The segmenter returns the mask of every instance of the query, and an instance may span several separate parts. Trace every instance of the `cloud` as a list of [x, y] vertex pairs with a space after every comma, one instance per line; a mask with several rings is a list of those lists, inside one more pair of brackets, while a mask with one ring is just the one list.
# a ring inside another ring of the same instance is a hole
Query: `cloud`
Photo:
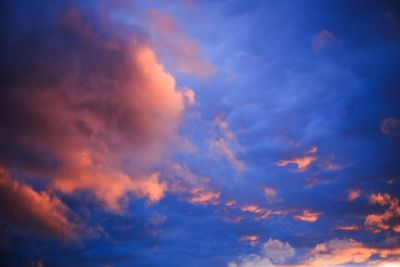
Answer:
[[322, 49], [330, 45], [334, 44], [338, 44], [338, 42], [335, 36], [330, 31], [326, 30], [323, 30], [321, 31], [313, 37], [311, 45], [312, 48], [317, 51]]
[[284, 262], [295, 255], [295, 251], [293, 247], [292, 247], [286, 242], [282, 242], [278, 240], [270, 238], [263, 246], [264, 254], [267, 258], [271, 259], [273, 263], [280, 263]]
[[258, 244], [259, 240], [259, 236], [257, 235], [247, 235], [245, 236], [241, 236], [239, 239], [240, 242], [247, 242], [252, 246], [256, 246]]
[[250, 213], [254, 214], [254, 219], [257, 220], [267, 219], [271, 217], [272, 216], [278, 216], [285, 215], [289, 213], [289, 211], [281, 210], [272, 210], [265, 208], [259, 206], [255, 204], [245, 204], [239, 207], [242, 212]]
[[[149, 43], [139, 32], [117, 29], [107, 15], [95, 13], [92, 18], [77, 8], [55, 15], [46, 26], [32, 29], [36, 34], [26, 34], [17, 30], [4, 48], [5, 60], [7, 72], [4, 77], [9, 77], [0, 93], [0, 146], [0, 162], [7, 166], [12, 164], [20, 171], [32, 176], [49, 177], [46, 181], [51, 189], [70, 195], [80, 191], [89, 191], [108, 209], [121, 210], [121, 200], [130, 194], [147, 199], [148, 203], [158, 202], [164, 195], [168, 185], [152, 168], [160, 161], [164, 148], [177, 139], [176, 129], [184, 109], [184, 94], [189, 95], [192, 102], [195, 96], [187, 89], [185, 94], [177, 89], [175, 80], [158, 61]], [[30, 164], [23, 156], [27, 154], [32, 155]], [[24, 47], [24, 55], [15, 51]]]
[[278, 266], [273, 263], [282, 263], [294, 256], [295, 251], [288, 243], [273, 239], [270, 238], [264, 245], [263, 243], [263, 249], [260, 255], [252, 254], [239, 257], [238, 260], [228, 263], [228, 267], [271, 267]]
[[276, 266], [267, 258], [258, 256], [259, 255], [251, 254], [253, 255], [249, 255], [241, 257], [236, 261], [234, 262], [229, 262], [227, 266], [230, 267], [272, 267]]
[[185, 98], [185, 99], [189, 106], [192, 106], [196, 104], [195, 94], [193, 90], [187, 87], [185, 87], [184, 89], [183, 87], [182, 93]]
[[202, 58], [202, 53], [200, 48], [196, 41], [188, 38], [182, 33], [173, 17], [165, 10], [161, 10], [153, 9], [148, 12], [151, 27], [150, 28], [154, 34], [153, 39], [153, 44], [163, 57], [172, 62], [172, 66], [178, 71], [184, 74], [197, 76], [200, 77], [206, 77], [215, 73], [215, 66], [208, 61]]
[[28, 185], [20, 182], [12, 178], [9, 173], [5, 168], [0, 166], [0, 212], [2, 219], [7, 219], [26, 230], [48, 237], [56, 237], [65, 241], [74, 241], [78, 239], [78, 234], [79, 226], [73, 218], [74, 216], [67, 206], [57, 197], [45, 191], [38, 192]]
[[281, 160], [276, 163], [277, 166], [281, 167], [285, 167], [289, 165], [289, 164], [293, 164], [297, 165], [296, 171], [299, 172], [303, 172], [307, 170], [317, 158], [317, 156], [313, 155], [316, 153], [318, 148], [316, 146], [312, 146], [308, 151], [306, 151], [305, 155], [285, 160]]
[[387, 258], [389, 256], [400, 256], [400, 249], [386, 249], [372, 248], [365, 245], [352, 239], [334, 239], [327, 242], [318, 244], [308, 253], [302, 266], [307, 267], [317, 267], [324, 266], [328, 267], [339, 266], [346, 266], [346, 264], [364, 264], [361, 266], [377, 266], [369, 264], [372, 263], [371, 257], [375, 255], [379, 256], [380, 260]]
[[357, 231], [361, 228], [359, 226], [355, 225], [342, 225], [340, 226], [336, 226], [335, 228], [336, 230], [345, 231]]
[[211, 188], [209, 184], [210, 180], [208, 177], [204, 177], [196, 174], [191, 171], [187, 166], [182, 165], [178, 163], [173, 163], [170, 171], [171, 175], [169, 179], [170, 185], [170, 191], [177, 194], [184, 195], [185, 200], [190, 203], [195, 204], [207, 205], [210, 204], [215, 205], [219, 203], [219, 199], [221, 194], [218, 190]]
[[278, 194], [276, 190], [272, 188], [267, 187], [265, 188], [264, 189], [264, 194], [269, 201], [273, 200], [277, 198]]
[[348, 192], [347, 201], [352, 202], [356, 200], [361, 196], [362, 192], [361, 190], [357, 189], [353, 189]]
[[241, 172], [246, 168], [246, 164], [242, 161], [238, 159], [233, 149], [234, 146], [239, 147], [237, 143], [235, 134], [229, 129], [229, 124], [220, 117], [217, 117], [215, 122], [221, 134], [221, 137], [212, 139], [209, 142], [209, 146], [212, 153], [217, 156], [222, 156], [226, 158], [230, 163], [236, 171]]
[[400, 137], [400, 119], [393, 117], [388, 117], [390, 118], [386, 118], [381, 122], [380, 129], [382, 133], [388, 136], [395, 137]]
[[302, 214], [296, 215], [293, 216], [294, 219], [303, 221], [312, 223], [317, 221], [321, 213], [319, 212], [314, 212], [306, 209], [306, 210], [303, 211]]
[[366, 228], [370, 231], [374, 233], [379, 233], [382, 231], [391, 229], [395, 232], [400, 232], [399, 229], [400, 225], [399, 221], [400, 215], [400, 210], [399, 201], [397, 198], [393, 197], [388, 194], [383, 194], [379, 193], [377, 194], [371, 194], [370, 199], [370, 204], [377, 204], [381, 206], [387, 206], [387, 209], [382, 213], [377, 213], [369, 214], [365, 219], [364, 224]]

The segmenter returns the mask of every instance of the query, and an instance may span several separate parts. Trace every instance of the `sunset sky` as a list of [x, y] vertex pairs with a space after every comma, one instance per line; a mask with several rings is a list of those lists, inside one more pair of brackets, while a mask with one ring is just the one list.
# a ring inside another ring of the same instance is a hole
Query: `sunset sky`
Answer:
[[2, 0], [0, 7], [0, 266], [9, 267], [287, 267], [400, 267], [400, 2], [385, 0], [178, 0], [174, 1], [156, 0]]

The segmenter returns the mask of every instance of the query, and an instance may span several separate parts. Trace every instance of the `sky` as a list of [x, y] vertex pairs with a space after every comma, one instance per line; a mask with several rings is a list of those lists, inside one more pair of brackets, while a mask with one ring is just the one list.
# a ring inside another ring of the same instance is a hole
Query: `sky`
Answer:
[[279, 0], [179, 0], [173, 1], [151, 0], [59, 0], [3, 0], [0, 4], [0, 265], [7, 267], [91, 266], [108, 267], [336, 267], [400, 267], [400, 7], [397, 1], [351, 0]]

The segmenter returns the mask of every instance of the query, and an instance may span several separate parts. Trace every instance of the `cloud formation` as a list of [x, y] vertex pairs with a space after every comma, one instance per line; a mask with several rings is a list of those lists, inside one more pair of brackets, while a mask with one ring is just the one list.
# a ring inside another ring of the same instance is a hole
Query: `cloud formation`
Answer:
[[10, 221], [26, 230], [30, 231], [41, 236], [50, 237], [56, 237], [65, 241], [74, 241], [78, 240], [79, 228], [76, 218], [74, 223], [74, 215], [66, 205], [59, 198], [44, 191], [37, 192], [31, 187], [12, 178], [8, 170], [0, 166], [0, 214], [2, 218]]
[[374, 233], [379, 233], [382, 231], [391, 229], [395, 232], [400, 232], [400, 208], [398, 199], [388, 194], [383, 194], [379, 193], [377, 194], [371, 194], [370, 198], [369, 200], [371, 204], [376, 204], [385, 207], [386, 205], [387, 209], [382, 213], [377, 213], [369, 214], [365, 219], [364, 224], [367, 229]]
[[[30, 186], [12, 180], [2, 173], [2, 190], [8, 202], [20, 203], [21, 198], [28, 200], [32, 198], [42, 207], [43, 215], [37, 208], [32, 211], [33, 221], [59, 236], [63, 230], [70, 238], [75, 232], [67, 218], [68, 208], [54, 195], [63, 194], [72, 196], [79, 192], [89, 192], [104, 208], [118, 213], [124, 210], [129, 196], [144, 198], [150, 204], [160, 201], [168, 189], [168, 184], [154, 168], [161, 160], [164, 149], [178, 140], [176, 130], [186, 103], [193, 106], [195, 99], [192, 89], [178, 89], [174, 78], [159, 62], [149, 41], [140, 29], [116, 27], [110, 13], [119, 5], [110, 5], [110, 11], [90, 14], [77, 4], [63, 10], [53, 9], [56, 4], [41, 8], [46, 24], [39, 21], [30, 25], [29, 31], [17, 27], [11, 32], [4, 32], [3, 59], [0, 66], [2, 73], [0, 99], [0, 163], [7, 168], [12, 168], [22, 175], [35, 179], [47, 190], [37, 194]], [[21, 204], [22, 214], [30, 208]], [[14, 25], [14, 16], [5, 17]], [[45, 216], [50, 216], [50, 221], [45, 220]]]
[[317, 221], [321, 213], [319, 212], [315, 212], [305, 209], [307, 210], [302, 210], [304, 211], [300, 214], [296, 215], [293, 216], [294, 219], [298, 220], [312, 223]]
[[270, 238], [267, 242], [263, 244], [262, 249], [261, 255], [252, 254], [239, 257], [238, 260], [228, 263], [228, 267], [271, 267], [278, 266], [274, 263], [282, 263], [294, 256], [295, 250], [286, 242], [282, 242], [282, 241]]

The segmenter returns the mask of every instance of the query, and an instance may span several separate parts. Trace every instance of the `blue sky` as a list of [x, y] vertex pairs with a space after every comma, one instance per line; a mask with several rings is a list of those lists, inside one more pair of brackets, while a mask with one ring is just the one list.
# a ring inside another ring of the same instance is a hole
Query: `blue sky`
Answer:
[[400, 206], [399, 202], [400, 148], [400, 52], [400, 9], [396, 1], [164, 1], [22, 1], [4, 1], [1, 5], [2, 36], [1, 53], [0, 148], [0, 266], [178, 266], [237, 267], [396, 266], [400, 264]]

